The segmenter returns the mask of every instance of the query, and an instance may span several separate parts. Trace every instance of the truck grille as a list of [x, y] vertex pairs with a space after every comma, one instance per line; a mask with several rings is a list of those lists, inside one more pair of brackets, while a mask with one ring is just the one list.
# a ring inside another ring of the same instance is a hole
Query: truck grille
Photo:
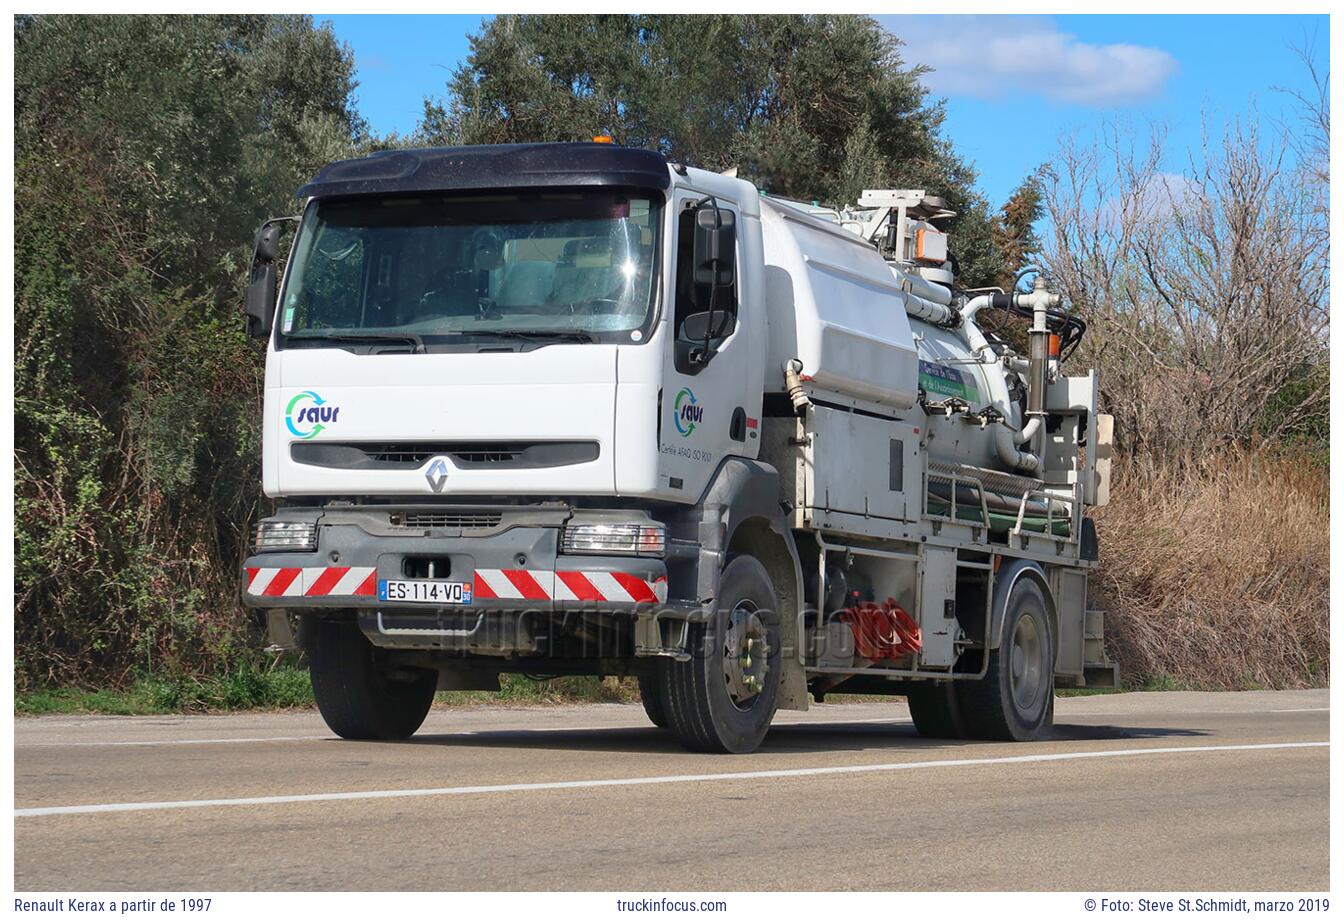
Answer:
[[360, 448], [371, 459], [377, 462], [419, 466], [434, 456], [445, 455], [464, 463], [501, 463], [517, 460], [525, 448], [519, 445], [471, 445], [392, 444], [388, 445], [364, 445]]
[[390, 523], [395, 527], [403, 527], [409, 529], [490, 529], [499, 526], [502, 520], [502, 513], [489, 511], [433, 511], [431, 512], [403, 512], [393, 513], [390, 517]]
[[530, 469], [562, 466], [590, 462], [599, 458], [599, 444], [591, 441], [543, 442], [322, 442], [294, 442], [290, 448], [292, 460], [300, 464], [341, 469], [418, 469], [437, 456], [447, 457], [458, 469], [505, 468]]

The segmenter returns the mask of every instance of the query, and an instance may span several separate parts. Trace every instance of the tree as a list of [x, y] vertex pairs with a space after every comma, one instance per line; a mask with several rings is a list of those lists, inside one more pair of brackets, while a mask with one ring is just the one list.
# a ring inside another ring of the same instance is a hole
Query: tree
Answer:
[[1278, 446], [1297, 439], [1323, 450], [1328, 418], [1329, 256], [1328, 211], [1319, 206], [1326, 189], [1312, 187], [1311, 173], [1285, 167], [1287, 138], [1263, 139], [1253, 113], [1190, 154], [1189, 167], [1179, 175], [1163, 172], [1165, 138], [1159, 131], [1142, 142], [1112, 129], [1098, 146], [1065, 145], [1045, 176], [1044, 197], [1052, 229], [1042, 254], [1052, 278], [1090, 326], [1078, 356], [1101, 371], [1104, 409], [1115, 416], [1117, 444], [1124, 453], [1178, 462], [1218, 448]]
[[330, 34], [302, 16], [21, 16], [15, 22], [16, 670], [20, 682], [76, 682], [118, 677], [130, 669], [211, 667], [242, 634], [235, 575], [256, 504], [261, 364], [256, 349], [242, 336], [239, 310], [243, 261], [258, 220], [294, 210], [292, 191], [324, 161], [349, 153], [365, 130], [350, 105], [354, 59]]
[[993, 240], [1002, 265], [997, 284], [1006, 291], [1012, 289], [1015, 273], [1022, 269], [1040, 249], [1040, 241], [1035, 231], [1035, 225], [1045, 213], [1039, 170], [1029, 175], [1010, 195], [993, 223]]
[[654, 149], [676, 161], [716, 171], [736, 166], [739, 175], [771, 194], [843, 205], [852, 203], [863, 188], [922, 188], [945, 197], [960, 215], [951, 225], [965, 285], [988, 284], [998, 273], [998, 257], [991, 243], [988, 204], [974, 189], [975, 174], [942, 135], [943, 103], [929, 100], [918, 79], [924, 70], [903, 63], [899, 41], [869, 17], [853, 16], [499, 15], [471, 39], [471, 53], [450, 79], [446, 99], [427, 99], [419, 137], [427, 144], [459, 144], [586, 140], [602, 132], [624, 145]]

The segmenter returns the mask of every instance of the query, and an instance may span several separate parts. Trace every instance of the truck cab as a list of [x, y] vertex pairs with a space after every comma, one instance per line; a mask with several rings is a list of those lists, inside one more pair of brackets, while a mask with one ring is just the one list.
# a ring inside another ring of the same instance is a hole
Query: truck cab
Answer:
[[[676, 169], [652, 152], [595, 143], [400, 151], [330, 165], [298, 192], [305, 204], [276, 300], [267, 288], [267, 255], [262, 245], [253, 286], [262, 288], [252, 330], [267, 339], [263, 441], [263, 489], [280, 507], [258, 526], [257, 553], [246, 562], [244, 601], [270, 613], [278, 632], [297, 620], [309, 636], [343, 628], [350, 645], [409, 652], [401, 661], [433, 665], [455, 654], [460, 668], [419, 668], [418, 685], [469, 686], [495, 686], [501, 667], [543, 656], [547, 673], [629, 672], [636, 648], [659, 651], [703, 599], [698, 581], [670, 583], [669, 568], [699, 568], [701, 520], [678, 510], [696, 506], [729, 457], [750, 461], [758, 454], [764, 356], [750, 344], [765, 337], [759, 196], [749, 183], [698, 170]], [[662, 615], [633, 616], [656, 604]]]

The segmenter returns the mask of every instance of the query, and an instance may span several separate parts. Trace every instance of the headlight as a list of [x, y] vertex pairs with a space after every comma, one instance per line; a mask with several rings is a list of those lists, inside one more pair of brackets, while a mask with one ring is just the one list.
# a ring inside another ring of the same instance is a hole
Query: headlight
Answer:
[[316, 522], [304, 522], [277, 520], [263, 520], [256, 525], [254, 545], [255, 552], [296, 551], [300, 552], [313, 551], [317, 549]]
[[662, 556], [666, 548], [665, 532], [662, 524], [650, 523], [580, 523], [568, 523], [563, 531], [562, 550], [563, 554], [608, 554]]

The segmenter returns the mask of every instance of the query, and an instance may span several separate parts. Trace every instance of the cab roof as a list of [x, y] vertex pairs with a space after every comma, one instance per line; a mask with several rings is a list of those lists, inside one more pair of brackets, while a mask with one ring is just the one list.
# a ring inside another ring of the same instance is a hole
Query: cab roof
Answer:
[[670, 187], [669, 165], [663, 156], [653, 151], [601, 143], [541, 143], [531, 144], [471, 146], [380, 151], [366, 157], [332, 162], [296, 192], [298, 198], [539, 187], [618, 186], [663, 189]]

